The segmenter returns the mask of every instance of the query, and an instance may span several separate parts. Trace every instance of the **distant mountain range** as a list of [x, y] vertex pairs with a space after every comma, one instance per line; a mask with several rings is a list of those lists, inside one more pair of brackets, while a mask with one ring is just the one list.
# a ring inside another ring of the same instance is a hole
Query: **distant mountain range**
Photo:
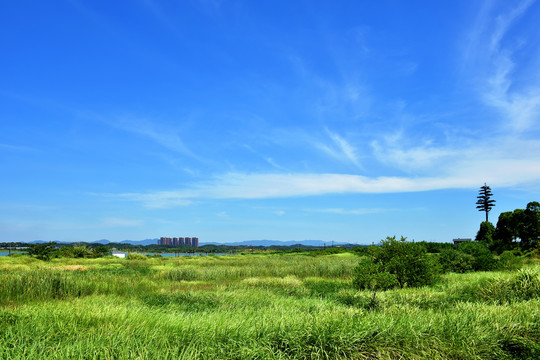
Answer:
[[[326, 243], [326, 246], [331, 246], [333, 242], [326, 242], [322, 240], [297, 240], [289, 241], [267, 240], [249, 240], [245, 241], [237, 242], [219, 243], [213, 242], [207, 243], [203, 243], [203, 245], [209, 244], [216, 245], [241, 246], [263, 246], [267, 247], [272, 246], [291, 246], [300, 244], [306, 246], [324, 246]], [[344, 245], [347, 243], [338, 242], [334, 242], [333, 245]]]
[[[221, 243], [215, 242], [201, 242], [199, 246], [208, 245], [217, 245], [240, 246], [263, 246], [267, 247], [272, 246], [290, 246], [299, 244], [306, 246], [329, 246], [346, 245], [349, 243], [337, 242], [329, 242], [321, 240], [306, 240], [290, 241], [268, 240], [248, 240], [246, 241]], [[138, 241], [130, 240], [125, 240], [118, 242], [113, 242], [115, 243], [137, 245], [157, 245], [158, 238], [154, 239], [147, 239]], [[91, 243], [108, 244], [112, 242], [105, 239], [88, 242]], [[34, 244], [41, 243], [45, 243], [48, 241], [39, 240], [29, 242]], [[64, 242], [58, 241], [59, 244], [66, 243], [74, 243], [72, 242]]]
[[[114, 243], [126, 244], [137, 245], [145, 245], [143, 246], [157, 244], [158, 239], [147, 239], [138, 241], [130, 240], [125, 240], [118, 242], [112, 242], [106, 239], [100, 239], [102, 240], [92, 241], [88, 241], [85, 243], [97, 243], [107, 245], [105, 244]], [[38, 244], [41, 243], [47, 243], [48, 241], [39, 240], [35, 240], [28, 243]], [[71, 241], [55, 241], [59, 244], [77, 243], [79, 242]]]

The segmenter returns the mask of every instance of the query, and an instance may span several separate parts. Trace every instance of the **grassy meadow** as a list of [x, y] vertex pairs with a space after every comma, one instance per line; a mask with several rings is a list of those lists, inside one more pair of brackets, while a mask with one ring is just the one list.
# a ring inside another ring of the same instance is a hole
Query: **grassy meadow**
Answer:
[[316, 257], [303, 254], [214, 256], [173, 258], [121, 259], [111, 257], [92, 259], [56, 259], [46, 262], [26, 256], [0, 257], [0, 359], [370, 359], [540, 359], [540, 265], [533, 263], [516, 272], [485, 272], [443, 275], [434, 286], [414, 289], [399, 289], [376, 293], [354, 290], [351, 279], [360, 257], [348, 253]]

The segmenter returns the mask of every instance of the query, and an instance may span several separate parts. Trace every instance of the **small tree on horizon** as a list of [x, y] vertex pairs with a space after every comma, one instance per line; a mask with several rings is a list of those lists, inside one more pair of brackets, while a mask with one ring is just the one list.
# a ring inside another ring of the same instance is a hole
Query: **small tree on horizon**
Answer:
[[480, 187], [479, 194], [477, 197], [477, 202], [476, 202], [478, 211], [484, 211], [486, 215], [486, 220], [484, 221], [488, 222], [488, 214], [491, 209], [496, 201], [490, 198], [493, 196], [493, 195], [489, 186], [488, 187], [486, 183], [484, 183], [484, 185]]

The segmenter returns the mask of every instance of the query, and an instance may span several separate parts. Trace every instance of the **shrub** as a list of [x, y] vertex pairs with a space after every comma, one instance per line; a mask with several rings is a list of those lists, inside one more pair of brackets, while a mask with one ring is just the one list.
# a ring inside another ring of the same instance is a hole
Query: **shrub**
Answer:
[[108, 255], [110, 251], [110, 250], [108, 247], [104, 246], [99, 246], [94, 248], [93, 249], [93, 257], [103, 257]]
[[35, 255], [38, 259], [46, 261], [50, 260], [51, 257], [55, 257], [56, 254], [57, 256], [56, 243], [54, 242], [48, 242], [50, 243], [36, 244], [29, 244], [28, 254], [31, 255]]
[[93, 248], [88, 248], [85, 246], [73, 246], [71, 247], [67, 246], [63, 246], [56, 252], [58, 256], [62, 257], [73, 258], [96, 258], [105, 256], [109, 254], [110, 249], [104, 246], [100, 246]]
[[367, 255], [368, 253], [368, 246], [356, 246], [352, 249], [353, 253], [354, 253], [358, 255]]
[[396, 276], [386, 271], [381, 263], [375, 263], [370, 259], [363, 259], [355, 269], [355, 275], [353, 280], [353, 284], [356, 288], [364, 290], [387, 290], [396, 287], [398, 283]]
[[440, 264], [443, 272], [450, 272], [463, 273], [473, 270], [473, 261], [474, 259], [472, 255], [464, 253], [455, 249], [448, 248], [441, 251], [438, 258]]
[[474, 271], [490, 271], [496, 268], [497, 263], [492, 253], [484, 243], [473, 241], [475, 242], [463, 242], [458, 245], [458, 250], [473, 257], [472, 267]]
[[127, 259], [130, 260], [146, 260], [147, 258], [147, 256], [145, 255], [133, 253], [129, 253], [127, 256]]
[[435, 279], [436, 271], [436, 267], [427, 256], [425, 248], [420, 244], [412, 242], [407, 242], [405, 236], [397, 241], [395, 236], [382, 240], [380, 248], [375, 254], [374, 258], [374, 262], [383, 264], [385, 270], [395, 275], [400, 287], [413, 287], [427, 285], [431, 284]]
[[514, 255], [515, 254], [511, 251], [505, 251], [500, 255], [499, 260], [499, 268], [503, 270], [514, 271], [514, 270], [518, 270], [522, 266], [522, 262], [520, 258]]
[[393, 236], [381, 241], [382, 245], [377, 247], [373, 246], [368, 249], [372, 255], [369, 261], [361, 261], [355, 272], [354, 285], [359, 288], [369, 288], [375, 290], [385, 290], [396, 286], [405, 287], [414, 287], [428, 285], [432, 284], [436, 278], [437, 268], [435, 264], [428, 258], [425, 248], [420, 244], [412, 242], [407, 242], [403, 236], [399, 241]]
[[60, 250], [60, 255], [64, 257], [75, 258], [88, 258], [93, 257], [94, 252], [90, 249], [89, 249], [84, 246], [77, 246], [69, 247], [63, 246]]

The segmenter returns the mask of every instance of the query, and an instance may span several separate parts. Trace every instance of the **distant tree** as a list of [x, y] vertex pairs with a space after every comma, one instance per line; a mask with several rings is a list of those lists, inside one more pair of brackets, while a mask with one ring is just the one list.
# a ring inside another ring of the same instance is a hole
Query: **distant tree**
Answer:
[[496, 229], [494, 236], [493, 250], [501, 254], [503, 251], [510, 250], [517, 246], [514, 225], [514, 212], [508, 211], [510, 212], [504, 212], [500, 214], [497, 222]]
[[501, 213], [498, 220], [494, 238], [494, 243], [493, 247], [499, 252], [510, 250], [519, 245], [522, 250], [529, 250], [537, 246], [540, 241], [540, 203], [535, 201], [527, 204], [527, 209], [516, 209], [512, 212], [505, 212]]
[[516, 236], [520, 239], [520, 245], [523, 250], [528, 250], [538, 245], [540, 238], [540, 203], [535, 201], [533, 202], [529, 202], [525, 210], [521, 210], [515, 221]]
[[489, 186], [488, 187], [485, 182], [485, 184], [484, 185], [480, 187], [479, 194], [477, 197], [477, 203], [476, 201], [478, 211], [484, 211], [486, 216], [486, 220], [484, 221], [488, 222], [488, 214], [491, 209], [496, 201], [491, 199], [493, 195]]
[[110, 250], [108, 247], [104, 246], [98, 246], [93, 249], [94, 255], [96, 257], [101, 257], [105, 256], [109, 254]]
[[447, 249], [452, 249], [456, 246], [452, 243], [446, 242], [447, 243], [435, 242], [430, 242], [422, 241], [417, 243], [420, 244], [426, 249], [427, 253], [439, 253], [444, 250]]
[[490, 222], [485, 221], [481, 223], [475, 239], [477, 241], [483, 242], [491, 248], [493, 246], [494, 240], [495, 230], [496, 230], [494, 225]]
[[47, 261], [50, 260], [51, 256], [56, 252], [56, 242], [47, 242], [49, 243], [35, 244], [30, 244], [28, 250], [29, 255], [33, 255], [37, 257], [38, 259]]

